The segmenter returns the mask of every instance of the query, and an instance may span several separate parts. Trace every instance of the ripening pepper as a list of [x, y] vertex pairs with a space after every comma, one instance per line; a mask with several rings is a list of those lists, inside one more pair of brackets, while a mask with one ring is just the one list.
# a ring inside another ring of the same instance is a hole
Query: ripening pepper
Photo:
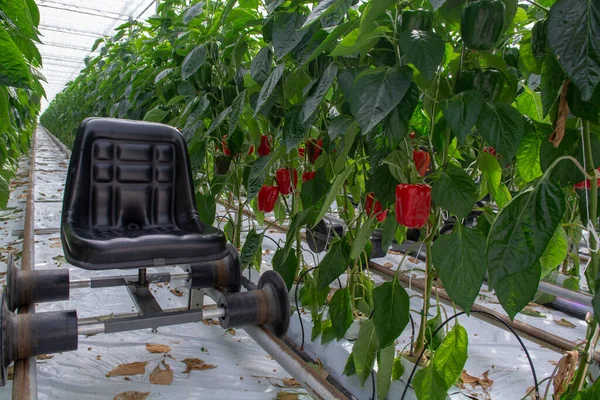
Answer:
[[396, 219], [399, 224], [411, 228], [422, 228], [426, 223], [429, 217], [431, 202], [431, 188], [426, 184], [399, 184], [396, 188], [396, 199], [395, 203]]
[[304, 158], [305, 154], [305, 148], [299, 148], [298, 151], [298, 155], [300, 158]]
[[309, 139], [307, 142], [306, 147], [306, 151], [308, 155], [308, 159], [310, 163], [314, 164], [321, 153], [323, 141], [321, 139], [315, 140], [317, 139]]
[[312, 171], [314, 172], [304, 172], [302, 175], [302, 182], [304, 183], [310, 181], [315, 178], [316, 172], [317, 171]]
[[431, 156], [428, 152], [420, 150], [413, 150], [413, 160], [415, 164], [417, 170], [420, 176], [423, 177], [425, 176], [429, 168], [431, 160]]
[[261, 135], [261, 142], [259, 147], [258, 148], [258, 153], [260, 157], [265, 156], [270, 154], [271, 150], [270, 141], [269, 137], [265, 135]]
[[468, 4], [462, 11], [461, 20], [461, 35], [467, 48], [477, 50], [489, 50], [493, 48], [502, 34], [506, 14], [504, 2], [498, 0], [480, 0]]
[[231, 152], [228, 147], [227, 144], [227, 135], [224, 135], [222, 141], [222, 146], [224, 154], [228, 156], [231, 156]]
[[488, 147], [484, 147], [483, 152], [489, 153], [490, 154], [495, 157], [496, 155], [496, 151], [494, 147], [490, 146]]
[[532, 29], [531, 36], [531, 48], [532, 54], [535, 59], [541, 60], [545, 58], [547, 53], [547, 19], [545, 19], [535, 23]]
[[377, 200], [375, 200], [374, 193], [370, 192], [366, 194], [365, 207], [365, 212], [369, 217], [375, 215], [378, 222], [383, 222], [387, 215], [387, 210], [384, 211], [381, 203]]
[[[298, 178], [297, 169], [292, 169], [283, 168], [277, 170], [275, 178], [280, 192], [283, 195], [287, 195], [293, 192], [297, 186]], [[292, 175], [293, 177], [293, 187], [292, 184]]]
[[272, 212], [273, 210], [279, 194], [279, 190], [277, 186], [267, 186], [263, 185], [258, 193], [258, 205], [259, 211], [266, 212]]
[[249, 155], [253, 154], [255, 149], [253, 145], [250, 145], [249, 149], [248, 154]]
[[461, 71], [458, 81], [458, 88], [459, 92], [470, 90], [475, 90], [481, 92], [484, 96], [486, 100], [492, 102], [498, 98], [503, 92], [507, 80], [501, 71], [494, 69], [489, 69], [483, 70], [476, 68]]
[[431, 31], [433, 22], [433, 14], [431, 11], [420, 9], [416, 10], [407, 10], [402, 13], [401, 18], [401, 31], [409, 31], [413, 30], [426, 31]]
[[[590, 189], [591, 187], [591, 181], [588, 179], [585, 180], [580, 182], [574, 185], [575, 188], [578, 189]], [[598, 178], [597, 181], [597, 185], [600, 189], [600, 178]], [[600, 167], [596, 170], [600, 171]]]

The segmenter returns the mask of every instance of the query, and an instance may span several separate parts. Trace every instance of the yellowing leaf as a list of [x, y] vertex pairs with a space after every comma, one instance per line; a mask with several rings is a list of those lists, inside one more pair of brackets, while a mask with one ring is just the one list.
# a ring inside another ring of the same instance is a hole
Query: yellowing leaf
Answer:
[[560, 319], [562, 320], [554, 320], [555, 323], [562, 326], [570, 328], [575, 328], [576, 326], [572, 323], [564, 318]]

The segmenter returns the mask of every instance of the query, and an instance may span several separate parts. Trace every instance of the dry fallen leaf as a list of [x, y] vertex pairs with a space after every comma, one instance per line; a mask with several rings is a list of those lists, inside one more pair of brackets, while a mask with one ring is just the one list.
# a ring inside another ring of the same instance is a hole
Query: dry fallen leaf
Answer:
[[562, 320], [554, 320], [555, 323], [562, 326], [570, 328], [575, 328], [576, 326], [565, 318], [560, 319]]
[[152, 353], [168, 353], [171, 349], [171, 347], [167, 345], [161, 344], [146, 344], [146, 350]]
[[296, 379], [292, 378], [283, 378], [282, 380], [283, 384], [287, 387], [299, 387], [301, 386], [299, 382]]
[[207, 364], [202, 360], [197, 358], [187, 358], [183, 360], [183, 363], [185, 363], [187, 367], [184, 373], [188, 373], [193, 370], [204, 370], [216, 368], [216, 366], [215, 365]]
[[382, 265], [387, 268], [392, 268], [393, 266], [394, 265], [390, 262], [386, 262]]
[[579, 361], [579, 355], [578, 351], [574, 350], [572, 351], [567, 351], [559, 361], [557, 365], [558, 369], [552, 381], [554, 389], [553, 399], [559, 399], [563, 393], [565, 393], [567, 386], [572, 380], [575, 374]]
[[37, 358], [35, 359], [40, 360], [48, 360], [53, 358], [55, 356], [53, 355], [40, 355], [35, 357]]
[[279, 400], [295, 400], [299, 399], [299, 395], [297, 393], [289, 392], [279, 392], [276, 399]]
[[159, 363], [150, 375], [149, 378], [150, 383], [154, 384], [163, 385], [170, 385], [173, 380], [173, 372], [168, 364], [166, 364], [163, 360], [162, 364], [166, 369], [161, 369]]
[[230, 328], [225, 331], [229, 333], [234, 336], [235, 336], [236, 332], [236, 330], [232, 328]]
[[206, 325], [220, 325], [219, 321], [211, 319], [205, 319], [201, 321]]
[[174, 294], [174, 295], [178, 297], [182, 297], [183, 296], [183, 292], [182, 292], [176, 288], [172, 289], [169, 291]]
[[[460, 380], [464, 383], [473, 384], [478, 382], [479, 378], [476, 377], [468, 374], [465, 369], [464, 371], [463, 369]], [[477, 385], [472, 385], [475, 386]]]
[[127, 391], [129, 392], [124, 392], [116, 395], [113, 400], [144, 400], [148, 397], [150, 393], [148, 392]]
[[121, 376], [132, 375], [136, 375], [140, 374], [141, 375], [145, 374], [145, 368], [148, 362], [132, 362], [134, 363], [121, 364], [111, 370], [105, 377]]
[[494, 381], [488, 378], [489, 371], [485, 371], [482, 375], [484, 377], [478, 377], [470, 375], [464, 369], [461, 375], [460, 380], [463, 384], [456, 385], [464, 389], [464, 384], [469, 384], [473, 387], [481, 386], [485, 391], [493, 385]]

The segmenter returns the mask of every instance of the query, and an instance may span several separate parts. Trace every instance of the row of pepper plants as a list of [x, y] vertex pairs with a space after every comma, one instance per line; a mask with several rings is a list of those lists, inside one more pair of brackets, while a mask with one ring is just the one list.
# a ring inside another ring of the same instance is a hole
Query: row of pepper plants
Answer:
[[[197, 186], [197, 205], [203, 221], [214, 221], [217, 200], [234, 209], [224, 230], [240, 249], [244, 209], [251, 209], [260, 224], [271, 211], [279, 222], [288, 221], [287, 238], [273, 256], [273, 266], [291, 287], [312, 260], [302, 259], [300, 229], [316, 225], [330, 211], [344, 220], [348, 232], [335, 239], [315, 269], [304, 275], [302, 300], [313, 316], [313, 339], [341, 339], [359, 313], [364, 318], [345, 372], [358, 375], [363, 385], [378, 362], [377, 387], [379, 398], [385, 398], [391, 381], [399, 376], [395, 341], [409, 322], [409, 297], [396, 278], [375, 288], [367, 273], [372, 231], [380, 228], [384, 249], [395, 239], [402, 243], [408, 229], [418, 229], [427, 254], [424, 302], [414, 350], [427, 349], [427, 366], [416, 374], [413, 383], [418, 399], [442, 398], [459, 376], [467, 357], [467, 333], [457, 322], [445, 338], [431, 338], [431, 331], [441, 324], [441, 317], [429, 303], [433, 283], [441, 284], [457, 306], [469, 313], [485, 279], [511, 319], [535, 298], [539, 281], [566, 274], [565, 285], [578, 290], [581, 276], [577, 247], [585, 231], [596, 232], [598, 220], [598, 185], [595, 168], [600, 167], [600, 3], [594, 0], [544, 0], [520, 2], [516, 0], [375, 0], [271, 1], [252, 0], [206, 1], [164, 0], [153, 18], [123, 24], [113, 37], [97, 40], [101, 55], [86, 60], [85, 70], [55, 99], [42, 117], [43, 124], [70, 145], [79, 122], [90, 116], [106, 116], [160, 122], [178, 127], [188, 142]], [[597, 343], [587, 340], [576, 376], [556, 391], [563, 398], [592, 398], [600, 386], [589, 381], [586, 361]], [[261, 242], [267, 234], [251, 229], [240, 254], [244, 267], [261, 265]], [[600, 311], [598, 256], [594, 250], [584, 275], [598, 316]], [[329, 285], [344, 273], [349, 282], [328, 300]], [[458, 220], [449, 234], [439, 235], [444, 220]], [[463, 224], [475, 209], [481, 213], [476, 224]], [[593, 338], [599, 321], [595, 317], [589, 324], [588, 339]], [[596, 234], [589, 234], [590, 249], [598, 248]], [[487, 198], [485, 207], [475, 204]]]
[[30, 139], [35, 126], [40, 107], [41, 98], [45, 93], [41, 83], [44, 79], [38, 70], [42, 65], [42, 59], [35, 43], [41, 43], [38, 28], [40, 16], [38, 8], [34, 0], [0, 0], [0, 208], [5, 208], [9, 197], [9, 181], [16, 171], [18, 159], [24, 153], [28, 152]]

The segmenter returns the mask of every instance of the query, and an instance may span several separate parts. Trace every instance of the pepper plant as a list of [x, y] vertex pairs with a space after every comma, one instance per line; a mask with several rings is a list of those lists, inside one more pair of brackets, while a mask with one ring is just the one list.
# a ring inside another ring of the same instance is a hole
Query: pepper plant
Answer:
[[[302, 302], [311, 309], [314, 339], [341, 339], [360, 313], [363, 321], [345, 372], [367, 380], [377, 360], [379, 397], [385, 399], [391, 380], [399, 374], [395, 342], [409, 322], [409, 300], [397, 277], [375, 288], [368, 274], [372, 232], [379, 227], [384, 248], [418, 229], [427, 254], [424, 299], [414, 351], [428, 350], [428, 363], [412, 381], [418, 398], [441, 398], [458, 378], [467, 356], [467, 332], [456, 323], [445, 338], [430, 335], [442, 322], [440, 314], [429, 305], [433, 282], [443, 286], [456, 306], [469, 313], [485, 280], [511, 319], [537, 295], [539, 281], [567, 273], [566, 286], [594, 294], [595, 315], [600, 315], [600, 280], [597, 251], [598, 185], [596, 168], [600, 167], [600, 4], [594, 0], [506, 0], [320, 1], [204, 1], [164, 0], [154, 18], [121, 26], [113, 37], [100, 40], [101, 55], [87, 61], [85, 70], [55, 99], [41, 121], [68, 144], [83, 117], [108, 116], [168, 123], [180, 128], [189, 145], [198, 187], [197, 201], [201, 219], [212, 222], [219, 199], [237, 212], [226, 232], [240, 247], [243, 210], [252, 211], [260, 223], [271, 210], [278, 223], [288, 222], [286, 241], [273, 256], [273, 268], [281, 273], [290, 288], [303, 270]], [[300, 244], [302, 228], [313, 228], [329, 213], [335, 213], [347, 226], [347, 234], [336, 236], [315, 270], [307, 271]], [[589, 386], [587, 367], [599, 321], [593, 316], [578, 370], [565, 394], [569, 398]], [[252, 229], [241, 252], [244, 266], [259, 264], [262, 234]], [[577, 245], [585, 229], [590, 233], [591, 260], [583, 275], [577, 252], [568, 251], [570, 242]], [[345, 273], [348, 283], [327, 300], [330, 285]]]
[[42, 60], [36, 45], [40, 40], [37, 28], [39, 24], [39, 10], [33, 0], [1, 0], [0, 5], [0, 163], [0, 208], [6, 207], [9, 195], [9, 181], [16, 171], [17, 163], [20, 156], [28, 151], [31, 135], [36, 123], [41, 97], [46, 94], [40, 82], [44, 79], [38, 71], [42, 64]]

